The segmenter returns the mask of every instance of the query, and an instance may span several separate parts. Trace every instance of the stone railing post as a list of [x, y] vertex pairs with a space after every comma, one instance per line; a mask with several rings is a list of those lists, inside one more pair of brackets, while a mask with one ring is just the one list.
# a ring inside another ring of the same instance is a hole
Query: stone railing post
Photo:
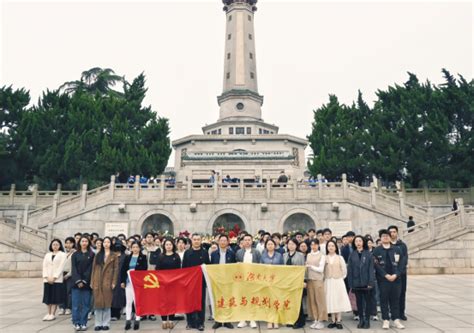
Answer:
[[427, 191], [429, 191], [427, 186], [426, 183], [424, 183], [423, 188], [424, 201], [426, 202], [430, 201], [429, 196], [429, 192]]
[[322, 198], [323, 194], [322, 177], [322, 175], [321, 174], [317, 174], [317, 178], [318, 182], [317, 180], [318, 190], [318, 198]]
[[53, 236], [53, 227], [54, 223], [49, 223], [47, 227], [46, 234], [47, 232], [47, 240], [46, 244], [50, 244], [51, 241]]
[[400, 216], [404, 217], [406, 216], [405, 209], [405, 203], [404, 192], [400, 192], [398, 193], [399, 199], [399, 204]]
[[163, 200], [164, 200], [165, 196], [165, 177], [166, 176], [162, 175], [160, 177], [160, 199]]
[[347, 176], [344, 172], [342, 175], [342, 180], [343, 194], [343, 198], [347, 198]]
[[22, 220], [20, 216], [17, 216], [16, 220], [15, 231], [15, 239], [13, 239], [17, 242], [20, 242], [21, 224], [21, 222]]
[[36, 184], [33, 185], [32, 193], [33, 201], [33, 205], [35, 206], [37, 205], [38, 189], [38, 185]]
[[16, 185], [15, 184], [11, 184], [10, 192], [9, 197], [9, 204], [12, 205], [14, 204], [15, 198]]
[[112, 200], [114, 199], [115, 191], [115, 187], [116, 177], [115, 175], [111, 175], [111, 177], [109, 187], [110, 199]]
[[28, 225], [28, 220], [29, 208], [29, 204], [25, 204], [24, 208], [23, 217], [23, 225]]
[[370, 198], [371, 206], [375, 208], [376, 206], [376, 186], [375, 188], [374, 183], [371, 183], [371, 194], [370, 192], [371, 197]]
[[140, 196], [140, 176], [138, 175], [135, 176], [135, 181], [134, 185], [135, 189], [135, 199], [138, 200]]
[[60, 183], [58, 183], [57, 186], [56, 193], [58, 200], [59, 202], [61, 198], [61, 196], [62, 184]]
[[52, 211], [52, 217], [54, 220], [57, 216], [58, 206], [58, 194], [56, 193], [53, 198]]
[[187, 185], [187, 198], [190, 199], [192, 198], [192, 179], [189, 179], [186, 181]]
[[460, 219], [460, 226], [462, 227], [466, 226], [466, 219], [464, 206], [464, 202], [463, 198], [457, 198], [456, 200], [457, 202]]
[[240, 199], [243, 199], [244, 197], [244, 183], [242, 177], [239, 181], [240, 195]]
[[271, 180], [269, 176], [267, 176], [266, 181], [266, 198], [269, 199], [271, 198]]
[[81, 210], [85, 209], [87, 200], [87, 184], [84, 184], [82, 185], [81, 194], [80, 208]]

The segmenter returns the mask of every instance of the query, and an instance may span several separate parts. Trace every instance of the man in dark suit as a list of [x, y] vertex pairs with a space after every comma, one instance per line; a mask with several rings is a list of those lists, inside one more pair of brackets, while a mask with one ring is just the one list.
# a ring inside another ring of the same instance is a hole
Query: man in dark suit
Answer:
[[[229, 244], [229, 239], [227, 235], [221, 234], [218, 240], [219, 244], [219, 248], [211, 254], [211, 264], [227, 264], [236, 262], [235, 253], [230, 249]], [[234, 328], [231, 323], [221, 323], [216, 321], [212, 328], [216, 329], [223, 326], [230, 329]]]
[[[210, 263], [209, 256], [206, 250], [202, 249], [202, 238], [200, 234], [194, 233], [191, 238], [192, 246], [184, 252], [182, 266], [183, 268], [197, 266]], [[186, 315], [187, 319], [187, 325], [186, 329], [196, 328], [200, 331], [204, 331], [204, 326], [206, 295], [206, 285], [203, 277], [202, 288], [202, 306], [201, 311], [197, 311]]]

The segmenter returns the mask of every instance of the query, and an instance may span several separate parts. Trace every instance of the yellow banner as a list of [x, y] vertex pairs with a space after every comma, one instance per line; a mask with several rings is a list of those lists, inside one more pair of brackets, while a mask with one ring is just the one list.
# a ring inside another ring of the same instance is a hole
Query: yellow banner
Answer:
[[305, 266], [290, 266], [235, 263], [237, 264], [203, 265], [203, 269], [210, 292], [211, 303], [215, 320], [219, 322], [233, 322], [245, 320], [259, 320], [273, 323], [294, 324], [298, 317], [303, 293]]

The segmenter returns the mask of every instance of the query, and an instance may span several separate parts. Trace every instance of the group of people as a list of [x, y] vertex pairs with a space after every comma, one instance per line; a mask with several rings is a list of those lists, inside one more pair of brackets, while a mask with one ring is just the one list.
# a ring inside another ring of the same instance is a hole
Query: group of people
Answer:
[[[399, 239], [397, 226], [390, 227], [379, 231], [379, 238], [375, 242], [370, 235], [361, 236], [350, 231], [341, 238], [334, 237], [330, 229], [314, 230], [292, 234], [269, 233], [261, 229], [255, 237], [242, 230], [236, 239], [231, 242], [227, 234], [218, 234], [208, 241], [196, 232], [189, 237], [163, 237], [156, 233], [148, 232], [144, 236], [136, 235], [127, 238], [124, 234], [112, 237], [100, 238], [97, 233], [77, 233], [63, 242], [59, 239], [53, 239], [43, 261], [44, 301], [49, 311], [42, 320], [55, 320], [58, 307], [60, 315], [72, 314], [72, 324], [77, 331], [87, 330], [87, 324], [93, 314], [95, 331], [110, 330], [111, 321], [119, 320], [125, 312], [125, 330], [139, 330], [141, 320], [157, 320], [153, 315], [141, 318], [134, 313], [134, 294], [128, 275], [129, 270], [160, 270], [177, 269], [205, 264], [254, 263], [273, 265], [297, 265], [306, 267], [304, 290], [298, 320], [292, 325], [295, 329], [304, 327], [307, 318], [313, 321], [309, 328], [322, 330], [326, 321], [328, 328], [342, 329], [341, 313], [353, 311], [355, 320], [359, 321], [358, 328], [370, 328], [370, 320], [377, 320], [377, 305], [380, 305], [384, 329], [389, 329], [391, 319], [395, 328], [405, 328], [400, 321], [405, 319], [406, 270], [408, 258], [406, 245]], [[202, 290], [202, 311], [186, 314], [187, 329], [204, 330], [207, 289], [203, 279]], [[161, 316], [163, 329], [173, 328], [177, 315]], [[238, 328], [258, 326], [255, 321], [242, 321], [237, 324]], [[233, 324], [214, 322], [213, 329], [221, 327], [234, 328]], [[278, 329], [278, 323], [267, 323], [267, 329]]]

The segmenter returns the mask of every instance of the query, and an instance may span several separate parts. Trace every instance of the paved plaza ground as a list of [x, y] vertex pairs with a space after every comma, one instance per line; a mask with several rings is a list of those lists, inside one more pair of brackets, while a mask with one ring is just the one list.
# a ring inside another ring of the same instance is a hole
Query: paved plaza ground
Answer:
[[[437, 275], [435, 276], [409, 276], [407, 313], [408, 321], [404, 322], [406, 328], [403, 332], [418, 332], [423, 333], [438, 332], [469, 333], [474, 332], [474, 275]], [[52, 322], [45, 322], [41, 320], [46, 312], [46, 306], [41, 304], [42, 296], [42, 283], [40, 279], [0, 279], [0, 333], [19, 332], [74, 332], [70, 316], [60, 316]], [[360, 330], [356, 328], [357, 322], [353, 321], [351, 314], [344, 314], [343, 319], [344, 330], [325, 329], [321, 332], [352, 332], [356, 331], [365, 332], [387, 332], [381, 329], [381, 322], [372, 322], [371, 330]], [[148, 321], [142, 322], [140, 330], [148, 332], [163, 332], [160, 319], [154, 322]], [[259, 333], [267, 330], [265, 322], [260, 324], [257, 330], [235, 328], [236, 333]], [[311, 330], [308, 323], [304, 330], [294, 330], [290, 328], [282, 327], [276, 331], [280, 333], [298, 332], [303, 333], [316, 332], [316, 330]], [[110, 332], [124, 332], [124, 320], [112, 322]], [[198, 332], [197, 330], [185, 331], [186, 321], [180, 321], [173, 330], [173, 333]], [[210, 332], [213, 322], [206, 321], [206, 332]], [[88, 331], [93, 332], [93, 319], [89, 324]], [[221, 328], [217, 331], [224, 333], [229, 329]], [[389, 332], [398, 331], [392, 328]]]

